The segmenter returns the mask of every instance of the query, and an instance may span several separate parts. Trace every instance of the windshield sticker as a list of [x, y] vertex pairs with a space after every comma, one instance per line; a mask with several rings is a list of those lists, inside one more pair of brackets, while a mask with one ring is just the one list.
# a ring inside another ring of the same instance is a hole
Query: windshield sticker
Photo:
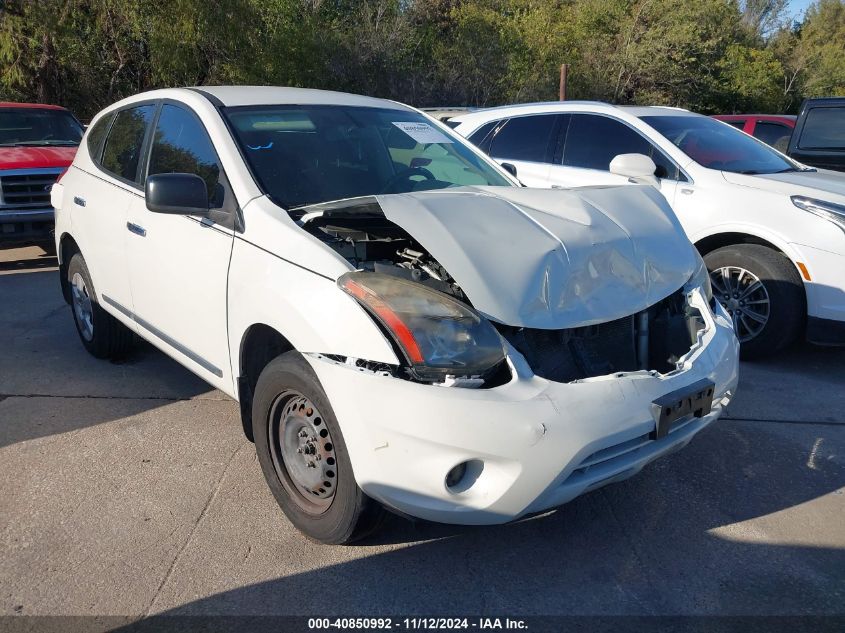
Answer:
[[455, 142], [441, 132], [425, 122], [393, 122], [393, 124], [413, 139], [420, 144], [445, 143], [451, 143]]

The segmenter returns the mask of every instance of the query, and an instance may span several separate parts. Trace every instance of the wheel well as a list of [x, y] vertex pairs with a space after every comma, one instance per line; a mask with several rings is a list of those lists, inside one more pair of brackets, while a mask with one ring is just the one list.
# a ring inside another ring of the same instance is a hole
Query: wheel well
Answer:
[[238, 386], [240, 407], [243, 429], [246, 436], [250, 441], [254, 441], [252, 430], [252, 399], [258, 379], [265, 366], [272, 360], [284, 352], [294, 349], [288, 340], [275, 329], [265, 324], [254, 324], [248, 328], [243, 338], [240, 350]]
[[720, 233], [699, 240], [695, 245], [702, 257], [707, 254], [719, 248], [727, 246], [746, 244], [756, 244], [770, 248], [785, 255], [782, 250], [770, 242], [758, 237], [747, 234], [739, 233]]
[[61, 290], [65, 301], [69, 304], [71, 303], [71, 296], [70, 289], [67, 278], [67, 267], [70, 260], [74, 254], [81, 251], [74, 239], [69, 234], [65, 233], [61, 237], [59, 250], [58, 254], [59, 258], [59, 266]]

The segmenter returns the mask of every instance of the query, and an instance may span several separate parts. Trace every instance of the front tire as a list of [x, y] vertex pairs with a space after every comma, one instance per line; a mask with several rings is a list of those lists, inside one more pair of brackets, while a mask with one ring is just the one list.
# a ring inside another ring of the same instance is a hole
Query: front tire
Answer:
[[258, 380], [253, 401], [252, 420], [257, 456], [268, 485], [282, 510], [295, 527], [312, 539], [326, 544], [342, 544], [361, 539], [377, 528], [385, 513], [380, 504], [363, 493], [356, 483], [343, 436], [328, 399], [310, 365], [298, 352], [292, 351], [278, 356], [265, 367]]
[[786, 256], [768, 247], [755, 244], [743, 244], [724, 247], [710, 252], [703, 258], [710, 273], [714, 296], [732, 317], [735, 331], [741, 343], [741, 352], [744, 359], [758, 358], [779, 352], [797, 339], [804, 325], [806, 313], [806, 299], [802, 281], [796, 269]]
[[89, 271], [81, 253], [74, 253], [67, 267], [67, 280], [70, 291], [71, 303], [75, 325], [81, 341], [88, 352], [98, 359], [113, 359], [122, 357], [130, 350], [134, 340], [134, 335], [128, 328], [107, 312], [99, 305]]

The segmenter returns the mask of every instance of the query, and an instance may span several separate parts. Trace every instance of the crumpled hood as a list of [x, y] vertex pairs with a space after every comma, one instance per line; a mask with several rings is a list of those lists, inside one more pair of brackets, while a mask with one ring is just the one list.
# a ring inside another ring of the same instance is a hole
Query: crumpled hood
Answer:
[[842, 203], [845, 199], [845, 173], [829, 170], [820, 169], [812, 171], [792, 172], [754, 175], [723, 172], [724, 179], [731, 183], [763, 190], [780, 193], [787, 195], [800, 195]]
[[508, 325], [548, 329], [564, 329], [608, 321], [639, 312], [681, 288], [694, 272], [697, 262], [694, 250], [666, 200], [651, 186], [595, 187], [566, 190], [495, 187], [473, 187], [405, 194], [375, 196], [386, 218], [403, 228], [426, 248], [455, 279], [478, 311], [491, 319]]

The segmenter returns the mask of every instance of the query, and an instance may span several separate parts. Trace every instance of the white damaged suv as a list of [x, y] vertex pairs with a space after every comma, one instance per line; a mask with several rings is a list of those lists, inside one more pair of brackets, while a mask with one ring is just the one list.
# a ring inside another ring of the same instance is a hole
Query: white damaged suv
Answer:
[[394, 102], [327, 92], [269, 86], [155, 90], [126, 99], [102, 111], [91, 123], [73, 165], [52, 191], [62, 286], [84, 346], [98, 358], [122, 355], [139, 335], [239, 402], [244, 431], [254, 442], [266, 480], [287, 517], [304, 533], [322, 542], [343, 544], [374, 529], [385, 509], [449, 524], [497, 524], [553, 508], [591, 489], [632, 476], [649, 461], [683, 446], [720, 415], [736, 388], [738, 343], [728, 316], [713, 299], [706, 270], [663, 197], [651, 187], [598, 187], [569, 190], [522, 189], [506, 171], [429, 116]]

